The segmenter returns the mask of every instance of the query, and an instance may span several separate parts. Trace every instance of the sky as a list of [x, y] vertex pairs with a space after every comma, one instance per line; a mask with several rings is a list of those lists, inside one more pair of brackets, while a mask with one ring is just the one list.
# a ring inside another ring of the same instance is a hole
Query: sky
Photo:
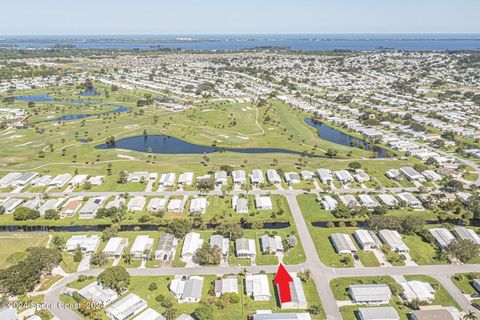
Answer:
[[128, 34], [243, 34], [366, 33], [480, 33], [480, 0], [196, 0], [136, 0], [132, 1], [118, 0], [1, 0], [0, 35]]

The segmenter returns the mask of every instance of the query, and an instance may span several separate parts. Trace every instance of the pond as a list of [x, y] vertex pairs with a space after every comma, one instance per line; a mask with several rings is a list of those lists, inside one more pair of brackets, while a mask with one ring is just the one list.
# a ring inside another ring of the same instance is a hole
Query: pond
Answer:
[[79, 92], [79, 96], [88, 96], [86, 97], [95, 96], [103, 96], [106, 94], [98, 93], [96, 88], [90, 88], [86, 90], [80, 93]]
[[[123, 106], [115, 104], [106, 104], [105, 106], [111, 107], [115, 107], [115, 109], [109, 111], [96, 113], [86, 114], [70, 114], [51, 119], [34, 122], [36, 123], [51, 122], [64, 121], [84, 119], [85, 118], [105, 114], [116, 113], [129, 112], [130, 108]], [[48, 94], [41, 94], [37, 95], [17, 96], [13, 100], [23, 101], [42, 102], [60, 102], [73, 103], [85, 105], [100, 105], [100, 103], [92, 101], [86, 101], [71, 99], [73, 100], [67, 100], [57, 99], [53, 97]], [[83, 92], [85, 96], [92, 95], [96, 95], [96, 89], [93, 89], [93, 92], [88, 90]]]
[[380, 158], [384, 158], [388, 157], [388, 151], [383, 148], [377, 146], [373, 146], [363, 139], [352, 136], [338, 130], [323, 123], [316, 122], [313, 120], [308, 118], [304, 119], [305, 123], [315, 128], [320, 138], [335, 143], [342, 145], [351, 147], [355, 147], [374, 152]]
[[240, 153], [282, 153], [304, 155], [302, 152], [276, 148], [223, 148], [189, 143], [181, 139], [164, 135], [144, 135], [129, 137], [118, 140], [113, 144], [102, 144], [95, 147], [98, 149], [105, 149], [116, 148], [144, 152], [149, 152], [159, 154], [204, 154], [225, 151]]
[[35, 122], [36, 123], [52, 122], [63, 121], [76, 120], [83, 119], [88, 117], [100, 115], [105, 114], [115, 113], [128, 112], [130, 109], [127, 107], [117, 105], [113, 104], [107, 104], [106, 106], [116, 107], [115, 108], [115, 109], [109, 111], [97, 113], [87, 114], [70, 114], [58, 117], [53, 119], [43, 120]]
[[86, 105], [99, 104], [98, 102], [90, 101], [85, 101], [74, 99], [57, 99], [53, 97], [48, 94], [40, 94], [36, 95], [14, 96], [14, 100], [20, 101], [37, 102], [60, 102], [71, 103], [82, 104]]

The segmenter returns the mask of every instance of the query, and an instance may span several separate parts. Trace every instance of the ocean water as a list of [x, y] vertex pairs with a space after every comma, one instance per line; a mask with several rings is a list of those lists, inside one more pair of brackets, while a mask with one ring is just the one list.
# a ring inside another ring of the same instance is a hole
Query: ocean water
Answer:
[[264, 47], [276, 47], [302, 51], [330, 51], [335, 50], [372, 51], [386, 48], [395, 50], [418, 51], [433, 51], [480, 50], [480, 34], [393, 34], [383, 35], [379, 34], [343, 35], [335, 35], [320, 34], [316, 35], [131, 35], [71, 36], [0, 36], [0, 48], [19, 49], [45, 49], [63, 46], [79, 49], [153, 50], [164, 49], [223, 51], [228, 51]]

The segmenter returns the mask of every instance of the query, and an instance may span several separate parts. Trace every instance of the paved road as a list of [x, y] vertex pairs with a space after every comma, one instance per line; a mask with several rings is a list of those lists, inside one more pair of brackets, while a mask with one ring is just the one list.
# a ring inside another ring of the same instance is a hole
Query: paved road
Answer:
[[[307, 269], [311, 271], [312, 277], [316, 284], [318, 293], [321, 299], [328, 320], [338, 320], [342, 319], [329, 284], [331, 280], [341, 277], [377, 276], [384, 275], [418, 275], [422, 274], [434, 277], [442, 284], [464, 311], [472, 310], [480, 315], [470, 304], [450, 279], [451, 275], [457, 273], [480, 272], [480, 265], [426, 265], [418, 266], [342, 268], [331, 268], [326, 266], [321, 262], [306, 223], [299, 206], [296, 197], [302, 191], [288, 190], [276, 190], [285, 196], [289, 205], [302, 244], [306, 255], [306, 260], [304, 264], [286, 267], [289, 271], [296, 272]], [[157, 268], [127, 269], [132, 276], [154, 276], [203, 274], [207, 275], [228, 274], [237, 274], [243, 271], [243, 268], [227, 267], [198, 267], [194, 268]], [[101, 271], [97, 269], [69, 275], [53, 286], [45, 295], [45, 303], [55, 304], [59, 303], [59, 296], [64, 292], [66, 284], [75, 280], [81, 274], [97, 276]], [[52, 313], [60, 319], [76, 319], [80, 319], [72, 310], [57, 308], [51, 309]], [[247, 272], [257, 273], [263, 270], [268, 273], [276, 272], [277, 266], [251, 266], [245, 268]], [[263, 193], [263, 191], [257, 191], [254, 193]]]
[[295, 222], [296, 227], [303, 247], [306, 254], [306, 266], [311, 271], [312, 277], [316, 284], [317, 290], [321, 300], [328, 319], [341, 319], [341, 315], [336, 305], [336, 301], [330, 288], [328, 279], [324, 275], [325, 271], [331, 272], [327, 267], [322, 264], [317, 253], [314, 242], [311, 236], [300, 208], [296, 199], [296, 195], [289, 193], [286, 197]]

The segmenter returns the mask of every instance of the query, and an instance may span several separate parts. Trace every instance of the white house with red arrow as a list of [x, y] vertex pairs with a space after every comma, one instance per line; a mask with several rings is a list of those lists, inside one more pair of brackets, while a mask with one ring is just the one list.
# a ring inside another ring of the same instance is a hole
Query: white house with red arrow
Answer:
[[307, 302], [301, 280], [295, 273], [289, 273], [283, 265], [284, 264], [280, 264], [275, 277], [274, 283], [277, 287], [277, 292], [279, 297], [280, 305], [281, 309], [307, 309]]

